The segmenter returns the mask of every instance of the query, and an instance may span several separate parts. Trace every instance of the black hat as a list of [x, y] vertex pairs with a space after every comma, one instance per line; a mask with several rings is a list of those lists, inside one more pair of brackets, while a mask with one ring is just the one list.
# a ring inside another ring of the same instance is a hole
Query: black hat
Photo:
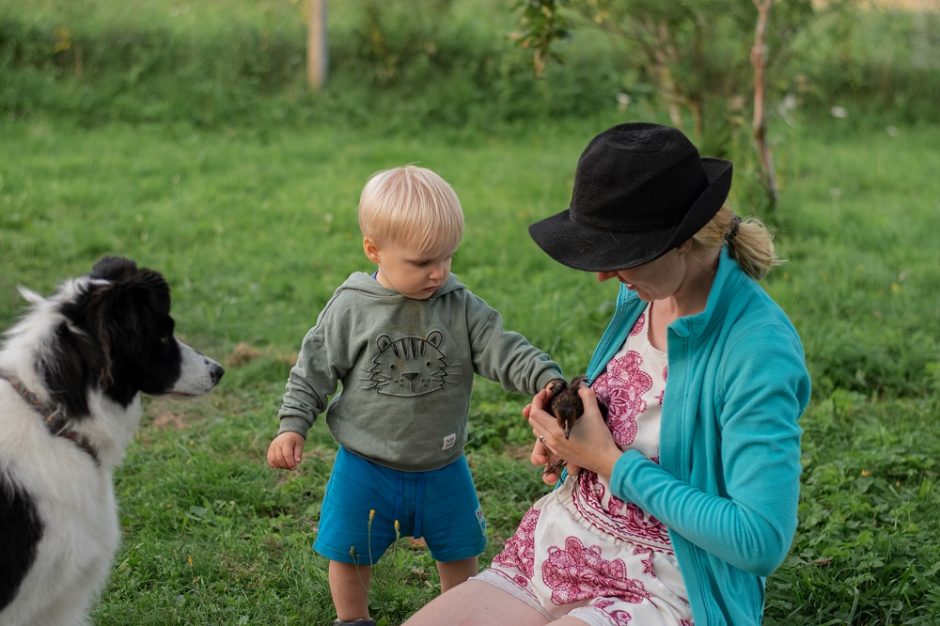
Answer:
[[682, 244], [710, 221], [725, 201], [731, 185], [732, 162], [720, 159], [700, 157], [698, 150], [681, 131], [671, 127], [648, 123], [628, 123], [613, 127], [596, 136], [588, 145], [579, 159], [569, 209], [531, 225], [528, 230], [536, 243], [555, 260], [572, 268], [590, 271], [611, 271], [633, 267], [653, 260]]

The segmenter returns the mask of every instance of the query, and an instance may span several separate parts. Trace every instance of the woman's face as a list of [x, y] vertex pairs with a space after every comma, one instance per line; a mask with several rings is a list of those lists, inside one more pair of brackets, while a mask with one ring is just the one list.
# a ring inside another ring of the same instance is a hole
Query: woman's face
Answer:
[[642, 300], [648, 302], [664, 299], [675, 295], [686, 279], [686, 261], [687, 255], [682, 253], [681, 246], [648, 263], [627, 269], [603, 272], [597, 272], [598, 281], [605, 281], [613, 278], [617, 279], [629, 289], [636, 292], [637, 296]]

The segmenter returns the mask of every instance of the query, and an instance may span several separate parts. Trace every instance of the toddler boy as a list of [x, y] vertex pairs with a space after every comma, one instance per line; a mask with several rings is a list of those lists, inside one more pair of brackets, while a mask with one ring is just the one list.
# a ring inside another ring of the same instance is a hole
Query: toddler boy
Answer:
[[[517, 333], [504, 330], [499, 313], [463, 286], [450, 272], [452, 258], [461, 240], [464, 222], [460, 202], [450, 185], [429, 169], [407, 166], [379, 172], [368, 181], [360, 197], [359, 218], [365, 256], [378, 267], [374, 274], [354, 272], [336, 291], [304, 338], [297, 364], [292, 368], [279, 414], [280, 428], [268, 451], [268, 462], [274, 468], [295, 469], [301, 460], [306, 431], [325, 408], [327, 425], [340, 445], [326, 491], [314, 550], [329, 558], [329, 584], [339, 623], [373, 624], [368, 611], [368, 590], [372, 566], [399, 536], [423, 537], [437, 563], [442, 592], [474, 575], [486, 541], [485, 522], [463, 450], [467, 437], [468, 412], [474, 373], [499, 382], [507, 389], [533, 395], [563, 377], [559, 366]], [[332, 396], [341, 382], [342, 392]]]

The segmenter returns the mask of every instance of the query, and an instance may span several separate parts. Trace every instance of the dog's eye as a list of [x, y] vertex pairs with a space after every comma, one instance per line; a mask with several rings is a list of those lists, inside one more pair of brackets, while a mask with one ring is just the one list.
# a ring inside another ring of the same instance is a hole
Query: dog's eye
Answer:
[[172, 339], [172, 335], [165, 335], [160, 338], [160, 342], [165, 345], [169, 344], [170, 343]]

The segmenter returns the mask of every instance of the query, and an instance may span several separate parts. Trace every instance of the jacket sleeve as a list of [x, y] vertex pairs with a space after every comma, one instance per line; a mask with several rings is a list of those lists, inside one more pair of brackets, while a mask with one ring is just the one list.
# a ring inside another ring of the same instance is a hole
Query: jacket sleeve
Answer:
[[318, 415], [326, 409], [328, 399], [336, 390], [339, 382], [350, 368], [348, 315], [335, 315], [335, 297], [322, 311], [314, 327], [307, 332], [295, 365], [291, 368], [278, 416], [280, 423], [279, 433], [290, 431], [305, 436]]
[[545, 353], [532, 345], [520, 333], [504, 330], [501, 315], [477, 296], [470, 296], [467, 306], [467, 318], [474, 370], [482, 376], [498, 382], [506, 389], [534, 396], [552, 380], [563, 378], [560, 366]]
[[796, 529], [800, 470], [800, 429], [797, 422], [809, 399], [809, 378], [805, 368], [802, 348], [790, 329], [765, 327], [760, 333], [754, 333], [734, 349], [735, 358], [725, 360], [719, 377], [717, 406], [720, 435], [715, 443], [721, 450], [714, 463], [718, 476], [712, 476], [708, 490], [698, 488], [674, 476], [636, 451], [627, 451], [616, 463], [610, 487], [619, 498], [633, 502], [662, 521], [669, 529], [703, 550], [739, 568], [759, 576], [767, 576], [777, 568], [787, 555]]

